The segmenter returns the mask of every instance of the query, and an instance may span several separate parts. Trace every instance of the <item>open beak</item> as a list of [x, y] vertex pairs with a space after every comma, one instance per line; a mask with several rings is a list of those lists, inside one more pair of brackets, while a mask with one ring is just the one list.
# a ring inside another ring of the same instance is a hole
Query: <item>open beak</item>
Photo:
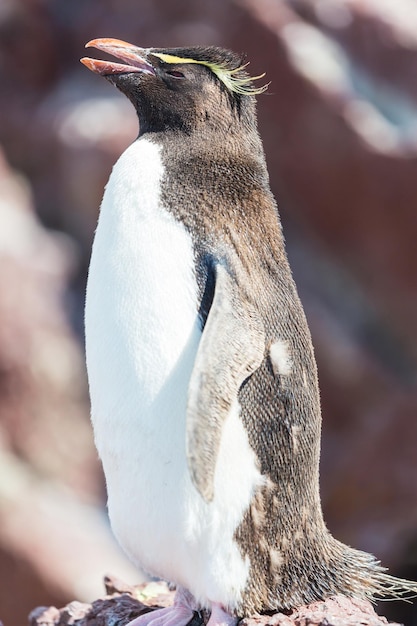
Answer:
[[96, 73], [105, 76], [136, 72], [137, 73], [155, 75], [155, 68], [146, 60], [147, 54], [146, 50], [120, 40], [109, 38], [102, 38], [89, 41], [85, 47], [88, 48], [94, 48], [106, 52], [123, 61], [123, 64], [110, 61], [106, 61], [85, 57], [80, 60], [87, 68]]

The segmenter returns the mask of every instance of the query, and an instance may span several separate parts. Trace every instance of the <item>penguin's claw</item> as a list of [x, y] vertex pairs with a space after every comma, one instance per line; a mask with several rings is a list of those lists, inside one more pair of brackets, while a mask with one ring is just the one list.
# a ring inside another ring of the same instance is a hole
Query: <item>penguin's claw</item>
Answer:
[[127, 626], [186, 626], [193, 617], [194, 613], [189, 607], [183, 606], [174, 606], [166, 608], [152, 611], [140, 616], [127, 624]]
[[190, 622], [194, 615], [195, 607], [195, 602], [193, 597], [186, 589], [178, 588], [176, 592], [173, 606], [148, 612], [140, 616], [127, 624], [127, 626], [185, 626]]
[[207, 626], [236, 626], [238, 619], [225, 611], [219, 603], [213, 603], [210, 617]]

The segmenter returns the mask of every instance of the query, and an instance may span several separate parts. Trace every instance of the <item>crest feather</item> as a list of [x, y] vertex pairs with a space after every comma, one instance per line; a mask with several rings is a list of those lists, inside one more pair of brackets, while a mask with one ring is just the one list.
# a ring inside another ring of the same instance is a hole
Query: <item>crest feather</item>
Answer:
[[157, 57], [167, 64], [178, 64], [182, 63], [193, 64], [199, 64], [207, 67], [213, 72], [229, 91], [243, 95], [257, 95], [263, 93], [267, 90], [269, 83], [260, 87], [255, 87], [251, 84], [253, 80], [258, 80], [264, 77], [265, 73], [253, 77], [247, 76], [239, 76], [238, 74], [244, 70], [249, 65], [247, 63], [234, 69], [229, 69], [226, 65], [208, 61], [198, 60], [188, 57], [181, 57], [169, 54], [156, 52], [152, 52], [152, 55]]

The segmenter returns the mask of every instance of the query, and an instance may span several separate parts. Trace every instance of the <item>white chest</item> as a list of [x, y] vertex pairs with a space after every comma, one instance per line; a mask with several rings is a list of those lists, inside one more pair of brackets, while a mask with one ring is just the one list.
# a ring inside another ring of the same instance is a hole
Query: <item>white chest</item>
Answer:
[[[151, 467], [154, 474], [158, 461], [171, 464], [176, 444], [183, 446], [187, 389], [200, 335], [197, 318], [197, 288], [194, 273], [193, 249], [189, 234], [160, 204], [160, 186], [163, 170], [158, 146], [142, 138], [128, 148], [115, 165], [104, 194], [90, 265], [86, 303], [86, 352], [95, 439], [107, 478], [110, 506], [114, 494], [129, 474], [146, 483]], [[185, 467], [184, 455], [179, 454], [181, 465]], [[184, 470], [176, 467], [176, 474]]]
[[86, 304], [86, 352], [95, 439], [106, 475], [109, 513], [114, 532], [131, 558], [152, 572], [189, 588], [204, 606], [215, 600], [231, 607], [241, 593], [247, 579], [249, 564], [241, 555], [234, 539], [234, 533], [261, 479], [243, 427], [239, 419], [239, 407], [236, 403], [226, 423], [216, 468], [214, 502], [206, 504], [190, 481], [185, 452], [186, 407], [189, 382], [201, 335], [198, 320], [198, 292], [194, 269], [194, 254], [190, 234], [161, 206], [159, 190], [163, 171], [159, 147], [143, 138], [134, 143], [116, 163], [104, 195], [90, 266]]
[[[128, 148], [115, 165], [104, 195], [90, 265], [86, 304], [86, 348], [93, 417], [99, 448], [101, 444], [100, 424], [109, 421], [141, 419], [150, 428], [156, 401], [170, 390], [164, 388], [181, 360], [185, 358], [187, 345], [194, 342], [194, 353], [198, 342], [197, 323], [197, 288], [195, 279], [192, 242], [188, 233], [160, 204], [160, 185], [163, 172], [159, 147], [142, 138]], [[184, 395], [184, 388], [177, 392]]]

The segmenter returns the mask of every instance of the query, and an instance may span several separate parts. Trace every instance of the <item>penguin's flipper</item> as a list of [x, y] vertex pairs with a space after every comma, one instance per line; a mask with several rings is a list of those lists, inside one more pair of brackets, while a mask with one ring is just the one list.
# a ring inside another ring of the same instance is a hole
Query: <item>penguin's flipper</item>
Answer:
[[204, 329], [196, 357], [188, 391], [186, 444], [188, 464], [193, 483], [206, 502], [212, 501], [214, 494], [214, 478], [216, 462], [221, 439], [223, 425], [233, 405], [237, 400], [239, 390], [244, 380], [258, 368], [262, 362], [265, 350], [265, 336], [263, 324], [254, 306], [245, 299], [235, 280], [225, 266], [219, 263], [215, 267], [215, 284], [213, 300]]

